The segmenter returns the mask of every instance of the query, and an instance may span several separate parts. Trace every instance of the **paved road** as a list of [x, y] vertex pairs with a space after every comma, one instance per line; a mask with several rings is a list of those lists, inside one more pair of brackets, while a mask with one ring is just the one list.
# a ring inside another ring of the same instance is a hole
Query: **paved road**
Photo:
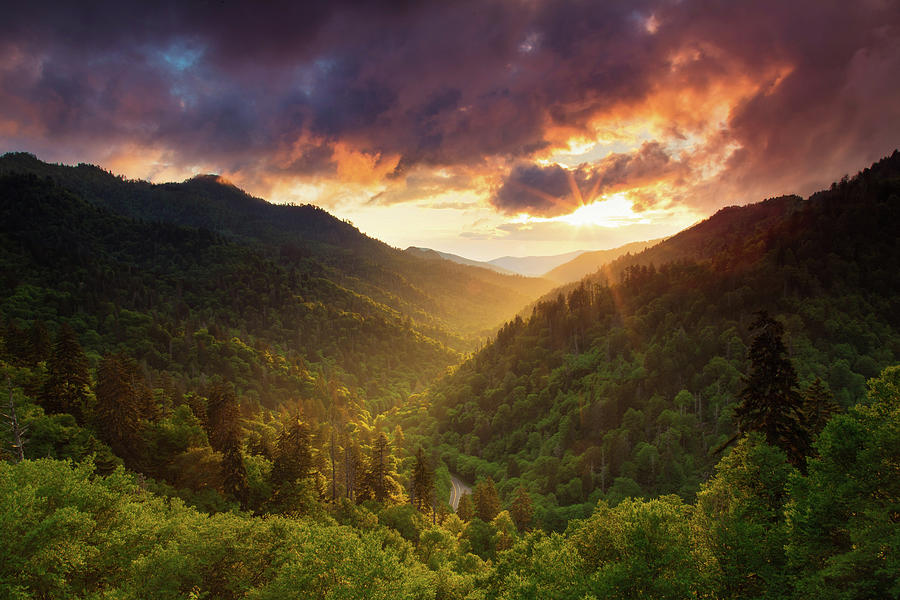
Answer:
[[456, 511], [462, 495], [467, 494], [471, 494], [471, 487], [451, 473], [451, 484], [450, 503], [454, 511]]

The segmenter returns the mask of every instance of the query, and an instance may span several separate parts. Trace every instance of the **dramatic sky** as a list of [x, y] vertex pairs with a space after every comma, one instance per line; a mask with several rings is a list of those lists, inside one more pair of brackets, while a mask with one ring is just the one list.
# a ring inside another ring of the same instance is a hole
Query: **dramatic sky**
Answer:
[[178, 0], [134, 3], [78, 1], [51, 3], [31, 0], [6, 4], [0, 24], [0, 152], [24, 149], [52, 162], [91, 162], [128, 177], [162, 181], [181, 180], [198, 173], [217, 173], [270, 202], [315, 203], [395, 246], [421, 245], [478, 258], [598, 249], [672, 233], [724, 207], [787, 193], [809, 194], [847, 173], [852, 174], [900, 145], [900, 0], [648, 0], [573, 2], [532, 0], [409, 2], [252, 2]]

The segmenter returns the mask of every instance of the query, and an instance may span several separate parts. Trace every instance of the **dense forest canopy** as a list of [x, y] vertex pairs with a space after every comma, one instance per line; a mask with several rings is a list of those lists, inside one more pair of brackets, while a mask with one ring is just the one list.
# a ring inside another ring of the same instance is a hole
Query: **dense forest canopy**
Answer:
[[[900, 502], [900, 322], [900, 152], [810, 198], [783, 197], [727, 210], [640, 253], [621, 257], [582, 280], [538, 300], [523, 317], [514, 313], [546, 292], [550, 284], [401, 253], [312, 207], [274, 207], [212, 177], [159, 186], [123, 180], [93, 166], [50, 166], [22, 153], [0, 158], [0, 367], [3, 377], [3, 458], [0, 473], [0, 588], [7, 597], [322, 598], [851, 598], [898, 597]], [[455, 512], [447, 504], [451, 473], [474, 484]], [[462, 353], [502, 319], [510, 319], [482, 349], [467, 358]]]

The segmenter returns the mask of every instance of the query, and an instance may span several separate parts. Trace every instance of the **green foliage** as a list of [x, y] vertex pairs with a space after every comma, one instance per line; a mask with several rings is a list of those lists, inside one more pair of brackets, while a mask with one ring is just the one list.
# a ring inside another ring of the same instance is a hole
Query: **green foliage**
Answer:
[[900, 570], [900, 439], [900, 367], [891, 367], [869, 383], [870, 402], [859, 405], [831, 419], [814, 444], [820, 456], [810, 459], [808, 478], [795, 477], [791, 483], [792, 500], [787, 511], [790, 530], [789, 559], [798, 572], [797, 595], [802, 598], [884, 598], [900, 596], [897, 574]]
[[53, 597], [182, 598], [192, 593], [211, 598], [294, 598], [299, 590], [314, 597], [342, 598], [359, 597], [394, 599], [433, 597], [436, 583], [429, 571], [404, 553], [382, 545], [383, 538], [376, 533], [360, 533], [345, 527], [279, 518], [257, 519], [229, 514], [207, 517], [174, 501], [159, 500], [137, 486], [122, 470], [106, 478], [92, 477], [93, 465], [88, 462], [73, 468], [67, 463], [42, 460], [0, 465], [0, 535], [5, 542], [0, 546], [0, 588], [10, 597]]
[[698, 492], [692, 523], [701, 545], [710, 555], [715, 586], [725, 598], [772, 598], [787, 597], [789, 589], [787, 563], [784, 548], [787, 542], [787, 529], [784, 516], [788, 479], [796, 472], [787, 461], [783, 451], [765, 444], [759, 433], [744, 438], [716, 466], [716, 475]]
[[792, 463], [801, 466], [807, 451], [809, 441], [802, 409], [802, 399], [797, 387], [796, 373], [787, 354], [782, 338], [784, 329], [782, 324], [770, 318], [766, 312], [760, 312], [751, 327], [751, 331], [758, 331], [751, 344], [749, 352], [750, 368], [746, 383], [740, 394], [741, 402], [736, 408], [735, 413], [740, 431], [744, 433], [752, 431], [762, 432], [769, 444], [784, 449]]
[[[600, 497], [614, 504], [624, 498], [677, 494], [690, 502], [719, 457], [710, 452], [735, 435], [734, 419], [744, 390], [743, 428], [771, 429], [771, 440], [790, 450], [793, 461], [800, 469], [809, 446], [805, 428], [814, 434], [833, 409], [816, 409], [828, 403], [820, 394], [815, 400], [801, 393], [818, 379], [839, 406], [849, 407], [864, 397], [864, 380], [900, 358], [900, 279], [892, 265], [900, 264], [900, 252], [894, 232], [900, 219], [900, 152], [868, 169], [843, 185], [803, 200], [796, 197], [775, 198], [752, 206], [730, 208], [640, 254], [619, 259], [595, 275], [560, 290], [533, 305], [529, 315], [509, 321], [487, 346], [428, 392], [430, 418], [422, 427], [450, 470], [472, 481], [492, 476], [503, 499], [524, 484], [539, 507], [592, 505]], [[749, 331], [758, 310], [768, 311], [776, 325]], [[777, 410], [765, 409], [772, 398]]]
[[472, 493], [472, 498], [475, 508], [475, 513], [481, 521], [489, 522], [493, 520], [500, 511], [501, 507], [500, 500], [494, 482], [490, 477], [478, 483]]

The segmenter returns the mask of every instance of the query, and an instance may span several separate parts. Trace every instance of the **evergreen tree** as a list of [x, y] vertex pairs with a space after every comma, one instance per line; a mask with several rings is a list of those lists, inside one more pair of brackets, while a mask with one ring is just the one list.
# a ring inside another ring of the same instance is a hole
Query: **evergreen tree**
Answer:
[[80, 422], [84, 422], [84, 413], [89, 395], [90, 380], [88, 359], [78, 341], [74, 330], [67, 324], [63, 324], [58, 333], [57, 339], [47, 364], [48, 375], [40, 392], [39, 399], [47, 413], [70, 413]]
[[482, 521], [491, 522], [501, 510], [501, 503], [493, 479], [489, 477], [478, 484], [473, 492], [473, 500], [476, 514]]
[[819, 377], [803, 391], [803, 415], [805, 427], [810, 437], [815, 438], [824, 428], [830, 418], [840, 411], [840, 406], [836, 404], [830, 391], [823, 383]]
[[24, 333], [15, 321], [9, 318], [5, 321], [4, 332], [4, 355], [12, 364], [20, 366], [25, 363], [28, 351]]
[[390, 499], [392, 495], [394, 484], [391, 474], [390, 462], [391, 458], [389, 440], [383, 432], [378, 435], [373, 445], [367, 469], [364, 475], [358, 495], [358, 501], [372, 499], [383, 503]]
[[238, 501], [242, 509], [246, 509], [249, 491], [246, 470], [243, 459], [243, 454], [241, 448], [241, 442], [236, 429], [232, 429], [224, 443], [222, 466], [223, 474], [223, 485], [225, 493]]
[[49, 358], [51, 351], [51, 342], [49, 333], [43, 321], [39, 319], [35, 319], [30, 328], [28, 334], [28, 343], [27, 347], [26, 360], [29, 365], [34, 365]]
[[463, 521], [468, 522], [475, 516], [475, 508], [473, 503], [471, 494], [463, 494], [460, 498], [456, 511], [456, 515]]
[[310, 477], [313, 464], [309, 428], [301, 419], [299, 415], [293, 415], [285, 423], [276, 443], [275, 459], [272, 466], [271, 478], [274, 489], [287, 485], [293, 485], [300, 481]]
[[516, 491], [510, 509], [510, 514], [514, 521], [519, 531], [524, 531], [530, 526], [533, 519], [533, 504], [530, 496], [524, 486], [519, 486]]
[[140, 429], [140, 413], [135, 396], [135, 378], [132, 370], [124, 359], [117, 355], [107, 355], [102, 359], [98, 368], [98, 379], [95, 393], [97, 401], [96, 410], [96, 418], [100, 435], [110, 446], [116, 454], [127, 460], [134, 461], [139, 455], [139, 446], [138, 433]]
[[797, 376], [782, 339], [784, 331], [783, 325], [768, 316], [766, 312], [760, 311], [750, 330], [758, 332], [749, 349], [750, 368], [745, 386], [740, 395], [741, 402], [735, 411], [740, 432], [760, 431], [765, 436], [767, 443], [782, 448], [794, 465], [801, 466], [808, 447], [808, 438], [802, 413], [802, 399], [797, 389]]
[[232, 436], [236, 436], [235, 432], [239, 429], [240, 409], [232, 384], [219, 382], [213, 385], [208, 393], [207, 408], [207, 426], [210, 444], [215, 450], [224, 451], [227, 442]]
[[416, 462], [414, 466], [412, 479], [411, 500], [416, 509], [424, 513], [428, 511], [431, 507], [434, 494], [433, 481], [433, 473], [428, 466], [427, 458], [425, 457], [424, 450], [420, 446], [416, 458]]

